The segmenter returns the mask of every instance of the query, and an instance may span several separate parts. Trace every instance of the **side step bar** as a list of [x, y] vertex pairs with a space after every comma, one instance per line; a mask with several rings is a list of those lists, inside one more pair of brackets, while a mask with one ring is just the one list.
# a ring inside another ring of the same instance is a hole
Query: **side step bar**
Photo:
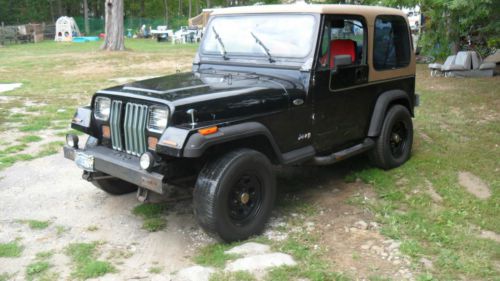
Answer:
[[370, 138], [366, 138], [363, 143], [359, 144], [337, 152], [331, 154], [326, 156], [315, 156], [312, 161], [316, 165], [327, 165], [335, 163], [350, 157], [367, 151], [373, 147], [376, 143]]

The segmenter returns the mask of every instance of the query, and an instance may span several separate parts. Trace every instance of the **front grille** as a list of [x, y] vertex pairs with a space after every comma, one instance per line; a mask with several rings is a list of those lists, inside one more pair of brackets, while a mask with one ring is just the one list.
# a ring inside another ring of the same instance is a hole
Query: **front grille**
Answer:
[[122, 107], [122, 101], [118, 101], [114, 100], [112, 103], [111, 107], [110, 116], [110, 123], [111, 135], [112, 145], [113, 149], [120, 151], [123, 151], [123, 145], [121, 128], [120, 123], [121, 123]]
[[114, 150], [125, 151], [130, 154], [138, 156], [142, 155], [147, 150], [146, 139], [146, 127], [148, 111], [148, 107], [144, 105], [132, 103], [126, 103], [123, 118], [121, 118], [123, 110], [123, 101], [112, 101], [110, 121], [112, 146]]

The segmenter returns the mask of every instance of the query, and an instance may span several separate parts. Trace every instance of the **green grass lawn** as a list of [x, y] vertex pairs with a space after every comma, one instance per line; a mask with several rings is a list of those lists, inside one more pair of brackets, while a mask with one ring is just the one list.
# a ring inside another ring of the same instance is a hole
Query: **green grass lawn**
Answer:
[[[193, 56], [199, 45], [173, 45], [169, 43], [158, 43], [153, 40], [135, 40], [131, 39], [126, 41], [127, 52], [103, 52], [99, 50], [100, 42], [82, 43], [59, 43], [48, 41], [36, 44], [11, 45], [0, 49], [0, 83], [24, 83], [21, 88], [0, 94], [3, 98], [0, 102], [0, 169], [7, 167], [18, 161], [27, 160], [57, 152], [60, 147], [65, 133], [69, 131], [69, 124], [77, 106], [88, 104], [93, 93], [100, 89], [120, 84], [113, 78], [167, 75], [173, 73], [177, 70], [186, 71], [190, 69]], [[29, 155], [24, 153], [31, 146]], [[13, 140], [7, 136], [17, 136]], [[39, 136], [43, 131], [45, 138]]]
[[[380, 200], [372, 206], [383, 226], [382, 233], [390, 237], [403, 241], [401, 248], [404, 253], [414, 258], [415, 263], [424, 256], [434, 262], [433, 268], [423, 275], [422, 279], [451, 280], [500, 280], [500, 244], [492, 240], [478, 237], [480, 230], [488, 230], [500, 234], [500, 80], [498, 76], [494, 78], [472, 79], [430, 78], [425, 66], [419, 66], [417, 78], [417, 90], [421, 95], [421, 106], [416, 110], [415, 127], [415, 137], [412, 157], [408, 163], [399, 168], [387, 171], [371, 168], [352, 172], [358, 177], [374, 186]], [[458, 176], [459, 172], [469, 172], [478, 177], [488, 185], [492, 194], [490, 198], [482, 200], [467, 192], [459, 183]], [[428, 192], [430, 187], [441, 196], [442, 201], [432, 199]]]

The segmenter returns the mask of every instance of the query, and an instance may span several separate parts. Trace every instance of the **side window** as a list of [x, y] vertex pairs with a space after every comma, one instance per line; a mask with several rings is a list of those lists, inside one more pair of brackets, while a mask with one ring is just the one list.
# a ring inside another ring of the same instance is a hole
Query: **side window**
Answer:
[[404, 18], [399, 16], [378, 16], [375, 21], [375, 26], [373, 56], [373, 65], [376, 70], [383, 70], [401, 68], [409, 65], [410, 61], [410, 43], [407, 24]]
[[366, 30], [361, 20], [357, 18], [336, 16], [329, 19], [325, 25], [322, 38], [321, 50], [319, 60], [321, 66], [323, 67], [334, 68], [334, 56], [339, 55], [350, 55], [352, 59], [352, 65], [358, 65], [365, 62], [365, 46]]

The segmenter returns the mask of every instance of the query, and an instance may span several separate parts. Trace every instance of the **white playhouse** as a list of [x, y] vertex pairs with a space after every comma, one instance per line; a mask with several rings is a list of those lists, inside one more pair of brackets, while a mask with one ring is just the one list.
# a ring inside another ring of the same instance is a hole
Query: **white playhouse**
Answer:
[[73, 38], [74, 37], [78, 37], [80, 36], [80, 32], [78, 26], [75, 21], [72, 17], [66, 17], [64, 16], [59, 18], [56, 22], [56, 26], [55, 41], [60, 42], [71, 42]]

